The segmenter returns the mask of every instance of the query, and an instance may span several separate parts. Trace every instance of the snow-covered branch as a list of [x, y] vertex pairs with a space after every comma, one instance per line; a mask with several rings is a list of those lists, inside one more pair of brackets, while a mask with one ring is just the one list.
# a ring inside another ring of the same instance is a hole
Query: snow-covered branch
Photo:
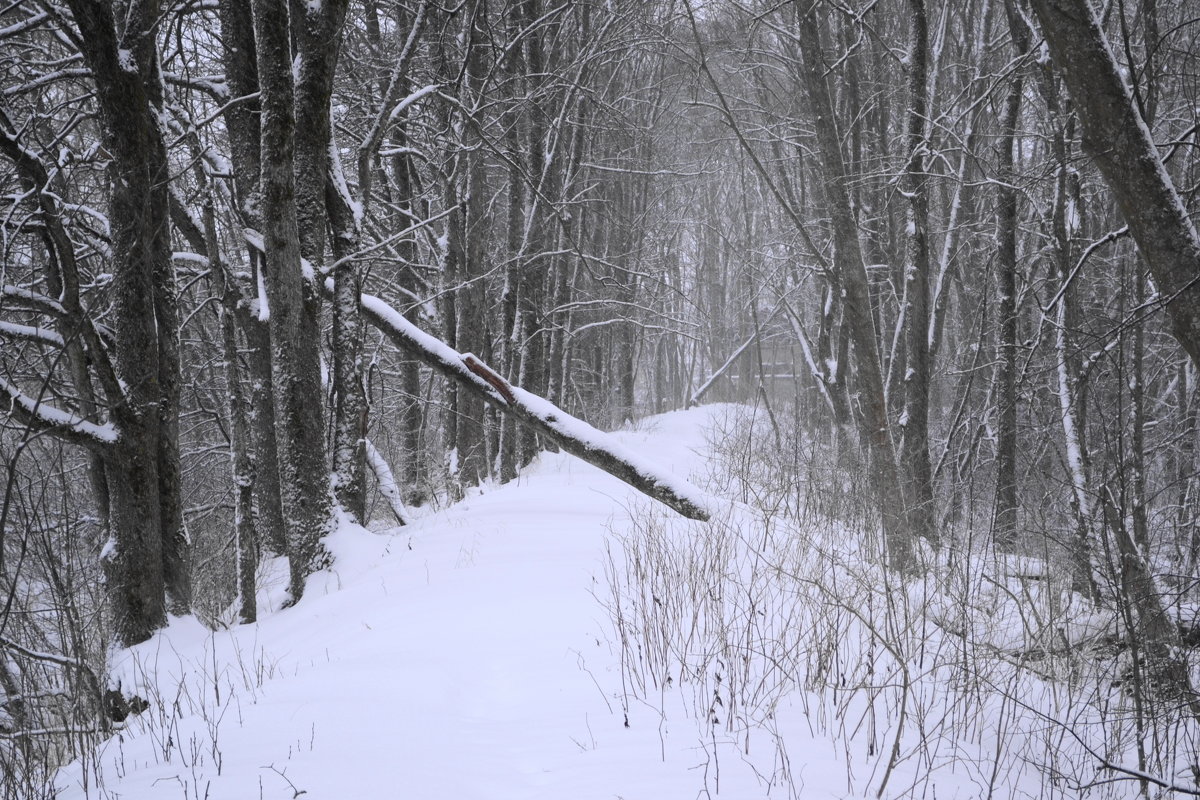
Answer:
[[90, 422], [80, 417], [58, 409], [24, 393], [15, 385], [0, 377], [0, 399], [5, 411], [22, 423], [48, 432], [77, 444], [92, 447], [103, 447], [111, 445], [118, 440], [118, 432], [112, 423], [101, 425]]
[[7, 304], [17, 305], [35, 311], [48, 314], [55, 317], [62, 317], [67, 313], [60, 302], [47, 296], [19, 286], [9, 285], [2, 285], [0, 289], [0, 300]]
[[61, 348], [65, 345], [62, 337], [56, 332], [45, 327], [16, 324], [0, 321], [0, 337], [16, 339], [23, 339]]
[[380, 494], [388, 501], [390, 508], [399, 524], [406, 525], [408, 521], [408, 515], [403, 503], [399, 488], [389, 465], [372, 442], [368, 439], [364, 441], [367, 462], [376, 478]]

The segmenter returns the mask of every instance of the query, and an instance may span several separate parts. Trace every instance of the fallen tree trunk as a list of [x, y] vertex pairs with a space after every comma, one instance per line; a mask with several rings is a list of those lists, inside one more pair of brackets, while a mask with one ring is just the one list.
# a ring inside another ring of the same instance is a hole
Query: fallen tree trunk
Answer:
[[755, 331], [738, 347], [718, 369], [711, 374], [708, 378], [690, 397], [687, 405], [688, 409], [696, 406], [713, 385], [722, 377], [743, 353], [753, 344], [757, 341], [760, 335], [760, 331]]
[[399, 525], [407, 525], [408, 513], [404, 506], [400, 492], [391, 469], [387, 462], [379, 452], [370, 439], [364, 439], [367, 463], [376, 477], [379, 492], [387, 501], [395, 519]]
[[[703, 384], [692, 394], [688, 401], [687, 407], [691, 408], [699, 404], [701, 399], [728, 370], [745, 351], [762, 337], [762, 328], [756, 328], [755, 332], [751, 334]], [[767, 319], [767, 325], [771, 322], [783, 307], [781, 302], [771, 313]]]
[[[364, 318], [403, 350], [503, 412], [511, 415], [555, 443], [563, 450], [610, 474], [689, 519], [708, 522], [711, 515], [704, 494], [686, 481], [673, 478], [665, 470], [619, 444], [611, 436], [572, 416], [545, 399], [510, 384], [471, 354], [461, 354], [437, 338], [424, 332], [380, 298], [361, 293], [360, 305]], [[252, 247], [263, 250], [262, 238], [256, 231], [245, 229], [244, 238]], [[333, 298], [334, 286], [332, 277], [318, 283], [327, 298]], [[312, 275], [312, 266], [302, 259], [302, 271]]]
[[[360, 302], [364, 317], [400, 348], [505, 413], [510, 414], [569, 453], [618, 478], [643, 493], [663, 503], [689, 519], [706, 521], [711, 517], [703, 494], [685, 481], [672, 478], [662, 469], [619, 444], [611, 436], [568, 414], [547, 400], [511, 385], [471, 354], [461, 354], [438, 339], [419, 329], [381, 299], [363, 293]], [[325, 281], [326, 294], [332, 294], [332, 281]]]

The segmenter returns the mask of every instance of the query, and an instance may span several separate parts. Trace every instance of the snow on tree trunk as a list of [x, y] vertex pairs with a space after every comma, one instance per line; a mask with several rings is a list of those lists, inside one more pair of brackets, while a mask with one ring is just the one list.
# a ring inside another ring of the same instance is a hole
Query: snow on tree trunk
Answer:
[[280, 0], [255, 0], [253, 5], [261, 96], [261, 161], [263, 274], [268, 299], [282, 500], [288, 539], [291, 602], [300, 600], [306, 578], [315, 567], [321, 540], [332, 521], [320, 403], [314, 400], [321, 396], [316, 330], [312, 331], [311, 314], [306, 313], [293, 167], [293, 94], [289, 31], [280, 21], [287, 18], [287, 6]]
[[[156, 20], [147, 8], [135, 7], [118, 24], [109, 5], [72, 0], [69, 7], [80, 31], [84, 60], [94, 78], [104, 144], [110, 160], [110, 219], [115, 376], [121, 387], [107, 389], [113, 421], [121, 434], [118, 443], [104, 452], [110, 495], [110, 542], [104, 562], [118, 636], [125, 645], [143, 641], [166, 621], [165, 591], [170, 590], [175, 610], [184, 610], [189, 600], [179, 511], [178, 451], [174, 440], [177, 424], [178, 364], [174, 342], [175, 328], [167, 184], [169, 174], [166, 150], [152, 107], [158, 97], [158, 55], [151, 29]], [[136, 51], [122, 51], [118, 45], [125, 41], [138, 41]]]

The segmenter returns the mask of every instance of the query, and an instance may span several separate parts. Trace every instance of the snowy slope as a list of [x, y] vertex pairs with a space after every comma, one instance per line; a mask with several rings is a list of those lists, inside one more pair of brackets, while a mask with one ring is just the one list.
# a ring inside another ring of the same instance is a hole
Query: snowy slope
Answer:
[[[60, 774], [61, 797], [292, 798], [300, 790], [305, 798], [694, 798], [704, 782], [705, 757], [686, 721], [676, 737], [658, 714], [648, 714], [628, 728], [615, 696], [620, 680], [604, 610], [593, 593], [602, 577], [603, 542], [610, 526], [619, 526], [634, 493], [628, 486], [568, 456], [547, 454], [515, 484], [491, 488], [451, 508], [384, 535], [345, 525], [330, 544], [338, 559], [331, 572], [316, 575], [299, 607], [268, 613], [259, 624], [211, 634], [193, 620], [177, 620], [158, 637], [123, 656], [116, 669], [125, 689], [151, 698], [157, 704], [106, 745], [86, 770], [77, 763]], [[714, 407], [659, 417], [620, 437], [678, 475], [702, 467], [703, 427]], [[750, 770], [722, 763], [730, 797], [761, 795]]]

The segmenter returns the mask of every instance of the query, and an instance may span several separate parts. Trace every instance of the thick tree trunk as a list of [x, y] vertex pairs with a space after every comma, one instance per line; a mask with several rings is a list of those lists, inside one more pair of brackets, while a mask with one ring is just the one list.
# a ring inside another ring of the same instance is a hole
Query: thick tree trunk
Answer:
[[[319, 3], [290, 0], [290, 29], [296, 57], [294, 72], [294, 143], [293, 162], [296, 212], [299, 229], [301, 255], [317, 266], [325, 264], [327, 218], [326, 205], [326, 184], [329, 165], [329, 149], [331, 137], [330, 99], [338, 56], [341, 49], [342, 31], [348, 0], [323, 0]], [[319, 296], [307, 296], [305, 313], [311, 327], [316, 327]]]
[[[240, 215], [249, 226], [258, 229], [261, 224], [261, 130], [257, 55], [251, 5], [240, 0], [221, 0], [219, 8], [225, 77], [233, 96], [250, 99], [227, 105], [223, 114], [230, 141], [231, 158], [234, 168], [234, 186]], [[258, 308], [250, 309], [243, 303], [238, 305], [235, 320], [245, 336], [249, 351], [248, 366], [251, 394], [247, 412], [253, 447], [253, 497], [257, 509], [256, 528], [261, 541], [279, 555], [287, 554], [287, 546], [281, 494], [276, 433], [269, 324], [258, 316]], [[263, 285], [261, 276], [262, 255], [251, 250], [250, 258], [253, 292]]]
[[[186, 561], [179, 524], [177, 425], [178, 362], [172, 338], [177, 335], [173, 310], [167, 188], [169, 174], [164, 144], [151, 108], [159, 68], [154, 36], [149, 33], [157, 18], [156, 3], [145, 3], [125, 19], [121, 41], [111, 7], [103, 4], [71, 0], [72, 15], [80, 29], [85, 61], [94, 77], [110, 171], [109, 219], [111, 228], [113, 316], [115, 371], [123, 396], [109, 398], [112, 416], [121, 435], [106, 461], [110, 495], [110, 544], [103, 555], [118, 636], [125, 645], [141, 641], [166, 622], [165, 592], [170, 589], [175, 608], [187, 607]], [[137, 43], [132, 51], [133, 69], [119, 47], [125, 41]]]
[[300, 600], [306, 578], [317, 566], [321, 537], [328, 532], [331, 520], [321, 405], [316, 399], [322, 396], [317, 346], [318, 336], [305, 309], [293, 169], [292, 62], [288, 26], [281, 24], [288, 12], [283, 0], [255, 0], [253, 5], [261, 96], [261, 175], [264, 263], [263, 273], [270, 326], [281, 488], [288, 545], [291, 602]]
[[909, 0], [911, 39], [909, 59], [909, 107], [907, 117], [907, 141], [909, 156], [903, 183], [909, 201], [904, 270], [904, 304], [906, 368], [903, 380], [904, 392], [903, 431], [900, 456], [908, 492], [907, 524], [911, 534], [936, 542], [939, 538], [934, 504], [932, 474], [929, 452], [929, 396], [932, 377], [929, 334], [930, 305], [929, 298], [930, 255], [925, 155], [927, 144], [925, 130], [928, 102], [928, 26], [924, 0]]
[[[325, 266], [328, 246], [326, 231], [331, 222], [336, 225], [334, 251], [347, 256], [358, 240], [348, 198], [338, 197], [339, 191], [346, 191], [340, 165], [332, 160], [331, 95], [349, 0], [323, 0], [319, 3], [289, 0], [291, 37], [294, 49], [293, 173], [300, 256], [320, 271]], [[361, 345], [356, 310], [352, 307], [335, 308], [333, 338], [334, 384], [334, 496], [360, 522], [365, 510], [365, 455], [360, 441], [365, 437], [366, 406], [358, 377]], [[299, 333], [303, 342], [319, 342], [321, 333], [320, 296], [310, 281], [300, 285], [303, 299]], [[343, 299], [355, 297], [359, 286], [353, 262], [345, 262], [335, 271]], [[320, 421], [323, 404], [311, 403], [317, 410], [317, 431], [305, 431], [309, 439], [324, 431]], [[330, 187], [330, 174], [336, 168], [339, 186]], [[326, 200], [330, 198], [341, 207], [330, 210]]]
[[[993, 540], [999, 549], [1010, 552], [1016, 549], [1018, 526], [1018, 488], [1016, 474], [1018, 443], [1018, 417], [1016, 383], [1018, 351], [1018, 318], [1016, 308], [1018, 201], [1014, 160], [1014, 144], [1024, 86], [1022, 74], [1018, 72], [1012, 77], [1001, 118], [998, 145], [998, 177], [996, 208], [996, 232], [997, 312], [999, 325], [998, 358], [995, 393], [998, 414], [996, 436], [997, 472]], [[1009, 26], [1018, 56], [1028, 49], [1028, 36], [1022, 23], [1014, 20], [1013, 0], [1009, 0]]]

